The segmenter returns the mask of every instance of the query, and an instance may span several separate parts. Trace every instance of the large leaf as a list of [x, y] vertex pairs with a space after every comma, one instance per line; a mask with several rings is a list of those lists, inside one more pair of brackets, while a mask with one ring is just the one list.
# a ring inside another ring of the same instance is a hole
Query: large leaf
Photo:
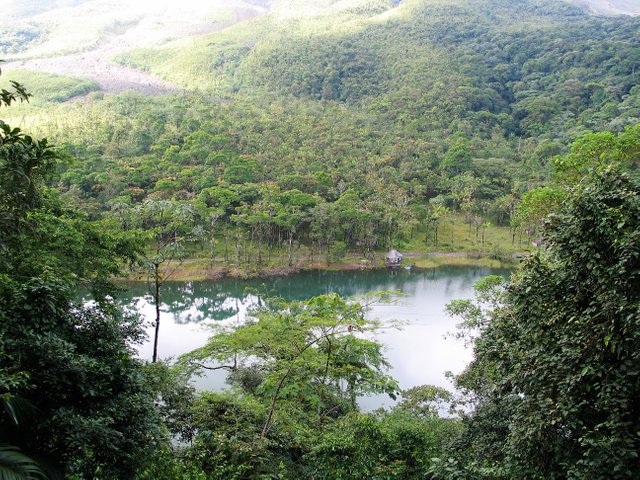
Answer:
[[18, 448], [5, 444], [0, 444], [0, 480], [23, 480], [44, 479], [46, 477], [35, 462], [29, 457], [22, 453]]
[[4, 398], [0, 397], [0, 404], [5, 411], [12, 423], [17, 426], [30, 416], [34, 412], [35, 408], [32, 403], [19, 397], [10, 396]]

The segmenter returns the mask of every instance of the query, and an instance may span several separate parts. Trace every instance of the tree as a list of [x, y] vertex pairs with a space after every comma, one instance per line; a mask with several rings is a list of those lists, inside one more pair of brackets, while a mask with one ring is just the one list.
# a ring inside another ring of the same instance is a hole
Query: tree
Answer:
[[542, 231], [544, 220], [561, 205], [566, 196], [566, 190], [556, 187], [541, 187], [529, 191], [524, 194], [521, 199], [512, 218], [512, 224], [517, 227], [526, 230], [530, 238], [535, 233], [539, 233]]
[[446, 444], [460, 434], [461, 428], [460, 422], [452, 418], [441, 418], [436, 415], [418, 416], [407, 410], [394, 409], [390, 412], [377, 411], [371, 414], [350, 414], [341, 418], [326, 431], [320, 433], [311, 448], [311, 452], [305, 457], [309, 471], [305, 478], [332, 480], [336, 479], [345, 480], [358, 478], [389, 479], [407, 479], [430, 478], [429, 471], [434, 457], [441, 455]]
[[295, 189], [281, 193], [277, 198], [278, 202], [275, 223], [287, 233], [287, 257], [289, 266], [293, 265], [292, 246], [294, 236], [306, 227], [310, 219], [310, 210], [317, 205], [318, 199], [314, 196]]
[[234, 157], [229, 163], [224, 170], [224, 177], [225, 181], [231, 184], [237, 184], [250, 183], [255, 181], [257, 166], [255, 159], [247, 157]]
[[[132, 344], [141, 340], [143, 333], [137, 319], [123, 317], [108, 298], [117, 292], [109, 278], [120, 273], [123, 262], [136, 256], [135, 246], [126, 235], [117, 234], [105, 223], [89, 223], [83, 215], [68, 207], [55, 191], [45, 186], [61, 156], [44, 140], [36, 140], [0, 121], [0, 227], [3, 232], [0, 244], [0, 401], [4, 409], [0, 422], [0, 475], [4, 478], [42, 478], [30, 458], [37, 458], [40, 470], [73, 478], [130, 478], [145, 461], [145, 456], [167, 440], [155, 406], [156, 392], [150, 385], [140, 362], [134, 358]], [[77, 293], [80, 286], [91, 288], [95, 303], [79, 303]], [[0, 104], [9, 104], [12, 96], [3, 91]], [[26, 94], [18, 90], [16, 99]]]
[[[53, 471], [61, 471], [70, 476], [77, 475], [81, 478], [130, 478], [145, 461], [144, 457], [152, 454], [166, 439], [155, 405], [155, 392], [143, 373], [141, 361], [135, 359], [131, 342], [138, 342], [144, 337], [138, 318], [123, 318], [112, 306], [86, 306], [74, 302], [75, 286], [51, 275], [23, 282], [9, 279], [5, 274], [0, 279], [0, 337], [3, 341], [5, 359], [1, 359], [0, 368], [9, 366], [25, 373], [25, 381], [0, 393], [28, 402], [30, 414], [17, 424], [6, 417], [0, 418], [1, 441], [7, 441], [38, 458]], [[12, 361], [7, 366], [6, 357]]]
[[551, 216], [544, 237], [548, 248], [530, 258], [503, 290], [495, 290], [495, 285], [486, 285], [478, 303], [455, 303], [452, 311], [461, 315], [481, 332], [474, 342], [476, 358], [464, 374], [458, 378], [458, 383], [473, 394], [478, 406], [468, 420], [469, 431], [458, 443], [457, 463], [444, 463], [450, 470], [446, 478], [596, 478], [633, 479], [640, 475], [640, 461], [637, 453], [640, 449], [640, 317], [640, 185], [614, 168], [605, 168], [585, 179], [576, 187], [556, 214]]
[[592, 133], [585, 135], [572, 145], [571, 151], [568, 155], [554, 158], [555, 175], [565, 184], [573, 184], [580, 180], [591, 170], [605, 168], [609, 165], [614, 164], [637, 176], [640, 163], [640, 145], [638, 141], [640, 134], [640, 124], [626, 128], [624, 132], [618, 135], [608, 132]]
[[194, 228], [196, 217], [195, 210], [191, 204], [164, 200], [148, 200], [132, 209], [133, 224], [142, 229], [153, 250], [143, 260], [150, 280], [156, 315], [152, 362], [156, 362], [158, 358], [158, 348], [161, 313], [161, 288], [169, 280], [183, 260], [186, 253], [185, 246], [187, 240], [194, 235], [197, 230]]
[[381, 344], [358, 337], [354, 333], [372, 330], [377, 325], [365, 317], [365, 307], [358, 303], [348, 302], [333, 294], [293, 303], [272, 302], [270, 308], [261, 308], [243, 325], [233, 329], [219, 332], [210, 339], [207, 345], [183, 357], [182, 361], [197, 368], [226, 369], [234, 373], [251, 369], [259, 373], [257, 386], [251, 389], [268, 406], [260, 435], [264, 438], [268, 435], [279, 405], [285, 403], [320, 417], [331, 415], [331, 411], [354, 409], [357, 395], [370, 392], [394, 394], [397, 384], [383, 372], [389, 367], [382, 355]]
[[[24, 86], [19, 83], [15, 81], [10, 81], [11, 91], [4, 88], [0, 89], [0, 107], [4, 106], [8, 107], [13, 103], [17, 101], [22, 102], [28, 101], [31, 95]], [[1, 59], [0, 62], [4, 62]]]
[[8, 445], [0, 445], [0, 478], [4, 479], [19, 480], [36, 480], [44, 478], [44, 474], [35, 461], [21, 452], [15, 447]]
[[214, 263], [215, 257], [215, 240], [216, 226], [220, 221], [222, 224], [225, 249], [225, 259], [228, 260], [228, 255], [227, 224], [234, 209], [239, 204], [240, 196], [234, 190], [226, 186], [216, 186], [202, 190], [196, 199], [195, 204], [200, 215], [203, 219], [209, 234], [208, 236], [211, 247], [211, 262]]
[[0, 229], [3, 233], [0, 243], [0, 271], [16, 277], [34, 277], [42, 274], [45, 269], [53, 269], [59, 275], [74, 281], [80, 279], [99, 299], [114, 288], [109, 278], [119, 273], [123, 262], [132, 261], [137, 256], [138, 248], [134, 238], [126, 233], [120, 233], [108, 222], [88, 222], [86, 216], [66, 205], [57, 191], [46, 185], [62, 156], [45, 139], [37, 140], [0, 120]]
[[[428, 225], [432, 226], [433, 230], [433, 243], [434, 247], [438, 248], [438, 231], [440, 222], [445, 215], [446, 215], [448, 211], [446, 207], [441, 203], [437, 201], [431, 201], [429, 207], [426, 220]], [[434, 200], [439, 200], [437, 196]]]
[[[17, 370], [14, 362], [6, 351], [4, 335], [0, 335], [0, 409], [1, 413], [0, 425], [6, 424], [13, 428], [19, 427], [26, 419], [33, 407], [29, 402], [15, 395], [16, 390], [27, 386], [28, 372]], [[19, 448], [8, 443], [10, 440], [4, 430], [0, 435], [0, 479], [28, 480], [44, 478], [44, 473], [33, 459], [22, 452]]]
[[469, 151], [469, 145], [467, 140], [462, 137], [457, 137], [453, 142], [444, 156], [440, 164], [440, 169], [444, 170], [453, 175], [460, 175], [471, 169], [471, 155]]

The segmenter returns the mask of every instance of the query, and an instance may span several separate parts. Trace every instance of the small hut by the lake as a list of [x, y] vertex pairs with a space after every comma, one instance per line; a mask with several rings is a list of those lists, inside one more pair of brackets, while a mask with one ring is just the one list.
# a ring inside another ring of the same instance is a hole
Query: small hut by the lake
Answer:
[[402, 262], [403, 256], [401, 253], [396, 250], [390, 250], [385, 256], [385, 263], [387, 267], [400, 267]]

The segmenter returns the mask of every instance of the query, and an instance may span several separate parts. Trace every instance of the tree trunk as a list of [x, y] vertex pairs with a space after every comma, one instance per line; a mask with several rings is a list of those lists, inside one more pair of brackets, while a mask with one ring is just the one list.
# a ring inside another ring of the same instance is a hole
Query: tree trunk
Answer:
[[324, 372], [321, 384], [322, 388], [320, 394], [320, 402], [318, 406], [318, 420], [321, 425], [323, 418], [321, 414], [322, 412], [322, 404], [325, 400], [325, 391], [329, 368], [331, 360], [332, 350], [332, 344], [328, 336], [327, 338], [328, 346], [327, 360], [326, 360]]
[[160, 325], [160, 288], [161, 282], [159, 270], [159, 264], [155, 263], [154, 266], [154, 292], [153, 296], [154, 298], [156, 315], [155, 326], [154, 343], [152, 361], [154, 364], [157, 360], [158, 354], [159, 331]]
[[291, 267], [293, 263], [292, 260], [292, 248], [293, 232], [290, 232], [289, 237], [287, 243], [288, 266]]
[[236, 253], [235, 254], [236, 260], [236, 264], [240, 264], [240, 254], [241, 256], [240, 249], [240, 242], [239, 233], [236, 229], [235, 240], [235, 249]]
[[283, 376], [278, 383], [276, 390], [271, 400], [268, 415], [261, 433], [261, 438], [265, 438], [269, 430], [276, 404], [278, 395], [285, 381], [291, 372], [293, 367], [289, 367], [287, 371]]
[[227, 227], [224, 223], [223, 231], [224, 243], [224, 248], [225, 264], [228, 264], [229, 263], [228, 248]]
[[214, 234], [212, 234], [211, 243], [211, 261], [212, 265], [215, 265], [216, 261], [216, 246], [215, 241]]

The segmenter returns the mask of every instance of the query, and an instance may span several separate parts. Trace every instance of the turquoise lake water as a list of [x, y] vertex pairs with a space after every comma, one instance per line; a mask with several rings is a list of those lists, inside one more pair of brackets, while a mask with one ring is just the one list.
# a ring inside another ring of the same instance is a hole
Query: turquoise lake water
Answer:
[[[381, 321], [382, 329], [374, 335], [376, 339], [385, 345], [386, 356], [392, 367], [390, 372], [399, 382], [402, 389], [429, 383], [450, 388], [450, 382], [445, 376], [445, 371], [460, 372], [471, 359], [471, 353], [462, 342], [446, 335], [455, 330], [456, 320], [444, 314], [444, 307], [450, 300], [473, 297], [473, 283], [487, 275], [509, 275], [510, 270], [479, 267], [440, 267], [435, 269], [387, 271], [312, 271], [288, 276], [256, 280], [225, 279], [213, 281], [168, 283], [162, 289], [162, 312], [159, 345], [160, 358], [176, 357], [203, 345], [211, 334], [210, 325], [222, 322], [240, 325], [248, 310], [265, 296], [278, 296], [290, 300], [300, 300], [322, 294], [335, 292], [347, 297], [383, 290], [400, 290], [403, 295], [393, 304], [374, 306], [369, 314]], [[147, 284], [130, 284], [123, 301], [150, 321], [155, 317]], [[197, 387], [205, 389], [225, 388], [225, 374], [217, 371], [197, 381]], [[376, 396], [361, 399], [362, 408], [369, 409], [391, 404], [385, 397]], [[141, 357], [150, 359], [152, 350], [151, 340], [139, 349]], [[403, 324], [402, 329], [384, 328], [397, 321]], [[153, 327], [149, 324], [149, 338], [152, 338]]]

